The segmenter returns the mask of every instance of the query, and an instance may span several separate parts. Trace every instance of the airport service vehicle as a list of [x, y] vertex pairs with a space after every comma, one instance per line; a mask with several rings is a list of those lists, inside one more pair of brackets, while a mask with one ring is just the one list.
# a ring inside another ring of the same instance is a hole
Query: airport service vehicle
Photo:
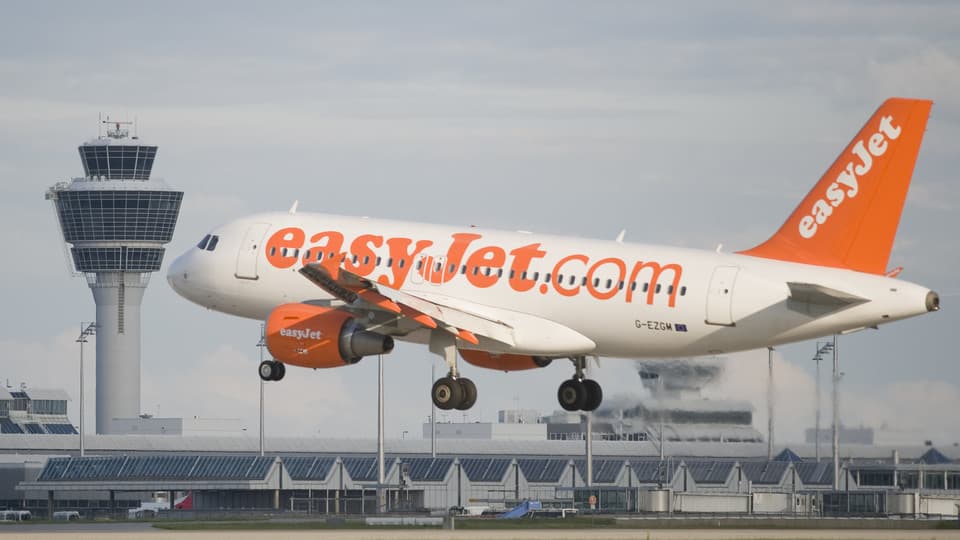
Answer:
[[583, 374], [588, 357], [685, 357], [748, 350], [854, 331], [938, 310], [939, 295], [924, 287], [894, 278], [900, 270], [888, 270], [887, 265], [932, 102], [894, 97], [884, 102], [780, 228], [767, 241], [744, 251], [729, 253], [611, 241], [296, 212], [258, 214], [216, 228], [171, 264], [167, 280], [180, 295], [204, 307], [266, 322], [265, 342], [273, 358], [258, 366], [263, 380], [283, 379], [286, 365], [325, 369], [350, 365], [367, 356], [390, 353], [395, 339], [422, 344], [445, 359], [450, 371], [432, 386], [432, 400], [440, 409], [469, 409], [478, 398], [475, 383], [460, 374], [458, 356], [474, 366], [506, 371], [542, 368], [556, 359], [571, 359], [574, 375], [559, 386], [558, 401], [565, 410], [594, 410], [603, 399], [600, 385]]

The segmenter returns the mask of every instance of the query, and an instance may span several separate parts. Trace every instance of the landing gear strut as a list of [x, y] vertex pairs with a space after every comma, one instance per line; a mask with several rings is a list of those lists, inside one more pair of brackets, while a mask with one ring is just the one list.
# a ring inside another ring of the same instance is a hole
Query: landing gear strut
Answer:
[[430, 345], [431, 352], [442, 355], [450, 368], [447, 375], [435, 381], [432, 388], [431, 395], [434, 405], [441, 410], [455, 409], [460, 410], [468, 410], [474, 405], [477, 399], [477, 389], [475, 385], [470, 379], [460, 376], [458, 366], [456, 343], [453, 337], [445, 331], [434, 331], [431, 336]]
[[587, 411], [592, 411], [599, 407], [603, 399], [602, 390], [599, 384], [595, 380], [585, 378], [584, 371], [586, 364], [586, 357], [581, 356], [570, 359], [574, 362], [575, 372], [574, 377], [563, 382], [558, 389], [558, 400], [562, 408], [568, 411], [582, 410]]
[[269, 360], [264, 360], [259, 367], [259, 376], [264, 381], [278, 381], [284, 378], [285, 372], [285, 365], [280, 362]]

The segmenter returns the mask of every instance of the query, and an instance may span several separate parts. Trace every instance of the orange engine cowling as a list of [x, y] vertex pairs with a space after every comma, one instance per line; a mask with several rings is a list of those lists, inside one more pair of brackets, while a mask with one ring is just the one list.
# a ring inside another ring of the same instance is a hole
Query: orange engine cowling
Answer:
[[461, 349], [458, 351], [465, 361], [475, 366], [503, 371], [514, 371], [540, 368], [548, 366], [552, 360], [546, 357], [523, 355], [491, 353], [484, 351]]
[[365, 330], [355, 319], [355, 315], [343, 310], [300, 303], [280, 305], [271, 312], [266, 322], [266, 345], [272, 356], [277, 360], [286, 364], [315, 368], [338, 367], [355, 363], [365, 356], [390, 352], [393, 348], [393, 339], [389, 336]]

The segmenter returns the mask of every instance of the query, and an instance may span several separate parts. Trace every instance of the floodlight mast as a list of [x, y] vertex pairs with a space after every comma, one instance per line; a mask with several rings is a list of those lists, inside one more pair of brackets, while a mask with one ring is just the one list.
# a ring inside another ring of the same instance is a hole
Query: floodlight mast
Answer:
[[816, 353], [812, 360], [816, 363], [816, 375], [815, 386], [816, 390], [815, 415], [815, 451], [816, 461], [820, 462], [820, 430], [821, 408], [821, 389], [820, 362], [823, 361], [823, 355], [829, 352], [833, 351], [833, 342], [816, 342]]
[[81, 332], [76, 340], [79, 344], [80, 348], [79, 383], [79, 452], [81, 457], [85, 457], [84, 408], [84, 344], [87, 343], [87, 337], [96, 334], [96, 323], [92, 323], [80, 322]]

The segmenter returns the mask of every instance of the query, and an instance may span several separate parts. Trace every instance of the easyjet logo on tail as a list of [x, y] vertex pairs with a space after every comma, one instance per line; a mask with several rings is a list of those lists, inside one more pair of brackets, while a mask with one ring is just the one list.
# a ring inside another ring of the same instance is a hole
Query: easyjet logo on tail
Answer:
[[892, 115], [881, 117], [878, 130], [869, 136], [856, 141], [851, 150], [856, 159], [851, 159], [839, 173], [834, 182], [827, 187], [822, 197], [815, 201], [809, 213], [801, 218], [798, 227], [800, 236], [806, 239], [811, 239], [817, 234], [818, 228], [826, 223], [835, 210], [839, 208], [847, 198], [855, 198], [860, 190], [860, 184], [870, 172], [874, 165], [874, 158], [880, 157], [888, 150], [889, 140], [896, 140], [901, 134], [901, 127], [893, 125], [894, 119]]
[[332, 275], [336, 275], [341, 263], [349, 271], [395, 289], [402, 288], [414, 272], [426, 282], [438, 285], [454, 280], [463, 281], [478, 289], [489, 288], [503, 279], [512, 290], [521, 293], [557, 294], [567, 297], [576, 296], [584, 292], [599, 300], [608, 300], [620, 296], [628, 303], [632, 303], [635, 296], [642, 298], [650, 306], [661, 292], [666, 294], [668, 307], [675, 307], [683, 271], [681, 264], [652, 261], [627, 261], [613, 256], [592, 261], [586, 254], [572, 254], [564, 256], [551, 266], [544, 266], [542, 260], [549, 255], [539, 242], [511, 248], [485, 243], [480, 233], [454, 233], [440, 258], [428, 255], [424, 252], [435, 244], [432, 240], [365, 234], [357, 235], [349, 244], [342, 232], [329, 230], [309, 235], [300, 227], [287, 227], [274, 232], [264, 246], [267, 261], [274, 267], [284, 269], [319, 261]]

